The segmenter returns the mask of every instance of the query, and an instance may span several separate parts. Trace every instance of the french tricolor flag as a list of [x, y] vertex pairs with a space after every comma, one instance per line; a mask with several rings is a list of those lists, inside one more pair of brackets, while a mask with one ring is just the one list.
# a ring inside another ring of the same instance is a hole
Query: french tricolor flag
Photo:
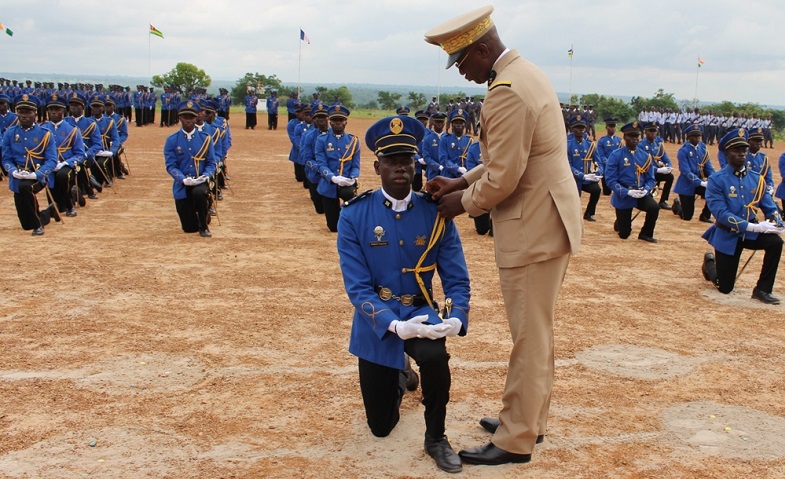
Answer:
[[300, 39], [308, 44], [310, 44], [310, 40], [303, 30], [301, 28], [300, 33]]

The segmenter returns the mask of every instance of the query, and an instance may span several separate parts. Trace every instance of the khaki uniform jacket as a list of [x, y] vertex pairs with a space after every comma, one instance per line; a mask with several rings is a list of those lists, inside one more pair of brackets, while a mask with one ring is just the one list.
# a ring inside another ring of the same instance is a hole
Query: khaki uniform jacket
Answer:
[[583, 230], [579, 198], [575, 191], [575, 183], [568, 164], [563, 118], [557, 96], [546, 75], [534, 65], [521, 57], [514, 49], [505, 54], [495, 65], [496, 77], [490, 86], [480, 117], [481, 128], [480, 137], [483, 164], [466, 173], [464, 177], [469, 184], [462, 198], [464, 209], [474, 217], [490, 211], [493, 222], [496, 259], [498, 268], [513, 268], [544, 261], [570, 253], [577, 253]]

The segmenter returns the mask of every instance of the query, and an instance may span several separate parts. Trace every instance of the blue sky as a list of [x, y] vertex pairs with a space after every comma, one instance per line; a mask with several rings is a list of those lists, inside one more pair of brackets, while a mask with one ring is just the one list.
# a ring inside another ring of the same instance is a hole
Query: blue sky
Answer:
[[[293, 0], [287, 2], [200, 0], [185, 1], [29, 0], [5, 4], [0, 12], [0, 21], [15, 32], [14, 37], [0, 36], [0, 70], [15, 72], [147, 76], [149, 44], [151, 74], [165, 73], [179, 61], [193, 63], [218, 80], [235, 80], [248, 71], [276, 75], [286, 83], [352, 83], [467, 86], [455, 69], [444, 70], [445, 55], [422, 40], [424, 31], [441, 22], [482, 5], [468, 0], [445, 2], [414, 0], [341, 1]], [[785, 2], [678, 1], [664, 0], [656, 2], [603, 0], [587, 1], [561, 0], [539, 1], [497, 0], [493, 17], [503, 40], [546, 72], [559, 92], [570, 92], [570, 61], [566, 51], [573, 46], [572, 92], [651, 97], [659, 87], [681, 99], [692, 99], [695, 93], [698, 56], [705, 62], [698, 76], [698, 98], [703, 101], [757, 102], [762, 105], [783, 103], [780, 92], [785, 76], [785, 45], [776, 33], [785, 21]], [[148, 22], [163, 32], [166, 39], [148, 36]], [[311, 44], [299, 43], [300, 27], [308, 34]]]

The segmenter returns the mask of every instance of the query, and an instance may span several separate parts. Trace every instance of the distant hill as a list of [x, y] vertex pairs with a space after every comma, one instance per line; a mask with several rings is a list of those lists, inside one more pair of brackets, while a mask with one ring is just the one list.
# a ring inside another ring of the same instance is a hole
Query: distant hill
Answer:
[[[330, 88], [336, 88], [345, 85], [351, 92], [355, 104], [366, 104], [377, 99], [377, 92], [382, 91], [400, 93], [404, 102], [410, 91], [424, 94], [428, 100], [437, 93], [435, 86], [364, 84], [349, 83], [345, 84], [331, 83], [302, 83], [301, 87], [307, 94], [319, 86]], [[150, 85], [148, 77], [85, 75], [44, 74], [0, 72], [0, 77], [24, 81], [29, 79], [33, 81], [63, 83], [88, 83], [117, 84], [130, 87], [134, 91], [138, 84]], [[486, 92], [485, 86], [476, 86], [467, 83], [467, 87], [440, 87], [439, 94], [454, 94], [463, 93], [468, 96], [484, 96]], [[208, 90], [208, 94], [217, 95], [220, 87], [230, 89], [235, 86], [236, 81], [214, 80]], [[564, 92], [557, 92], [560, 102], [569, 103], [569, 94]], [[606, 95], [619, 99], [629, 103], [631, 96]], [[711, 105], [720, 101], [702, 102], [697, 103], [699, 107]], [[769, 108], [783, 110], [785, 106], [771, 105], [765, 105]], [[290, 88], [296, 86], [294, 83], [284, 82], [285, 87]], [[677, 99], [679, 104], [692, 102], [685, 99]]]

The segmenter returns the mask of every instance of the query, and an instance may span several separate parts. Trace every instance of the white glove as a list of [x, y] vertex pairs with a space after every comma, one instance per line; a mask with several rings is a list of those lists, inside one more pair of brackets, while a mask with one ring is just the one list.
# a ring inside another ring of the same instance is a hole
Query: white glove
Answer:
[[462, 324], [460, 320], [454, 317], [451, 317], [446, 320], [444, 320], [444, 324], [449, 326], [449, 328], [446, 332], [446, 336], [454, 336], [458, 335], [462, 328]]
[[428, 324], [422, 325], [419, 331], [418, 337], [432, 340], [444, 338], [450, 330], [451, 326], [444, 323], [433, 325]]
[[657, 168], [657, 173], [662, 174], [667, 174], [671, 173], [672, 169], [671, 167], [663, 166], [665, 167], [661, 167]]
[[627, 196], [637, 199], [641, 198], [645, 196], [645, 192], [646, 191], [642, 190], [630, 189], [632, 190], [628, 190]]
[[440, 165], [439, 167], [439, 171], [442, 171], [444, 169], [443, 165]]
[[96, 156], [105, 157], [112, 157], [113, 155], [114, 154], [110, 151], [106, 150], [101, 150], [96, 153]]
[[187, 177], [182, 180], [182, 181], [184, 185], [188, 186], [192, 186], [196, 183], [194, 183], [194, 178]]
[[418, 159], [418, 162], [422, 165], [427, 165], [426, 161], [422, 157]]
[[467, 170], [465, 167], [458, 167], [457, 170], [459, 173], [463, 175], [464, 174], [468, 171]]
[[350, 186], [355, 184], [356, 180], [355, 178], [345, 178], [345, 180], [341, 186]]
[[337, 175], [336, 175], [331, 178], [331, 182], [337, 185], [343, 185], [343, 183], [346, 179], [345, 177]]
[[20, 179], [26, 179], [26, 172], [21, 171], [17, 169], [16, 169], [12, 172], [12, 176], [15, 178]]
[[412, 318], [407, 321], [396, 321], [394, 328], [395, 333], [402, 339], [406, 340], [421, 336], [419, 336], [419, 332], [423, 325], [423, 322], [428, 319], [428, 315], [420, 315]]
[[775, 224], [767, 221], [759, 223], [748, 223], [747, 227], [747, 231], [764, 234], [779, 233], [780, 229]]
[[773, 186], [767, 186], [767, 192], [772, 196], [774, 195], [774, 191]]
[[601, 176], [591, 173], [584, 175], [584, 180], [592, 182], [599, 182], [601, 178]]
[[58, 162], [54, 169], [54, 171], [59, 171], [63, 166], [67, 166], [67, 164], [64, 160], [63, 162]]
[[33, 180], [37, 180], [37, 177], [35, 172], [23, 171], [19, 174], [22, 175], [22, 179]]
[[198, 177], [193, 179], [192, 180], [192, 185], [196, 185], [204, 183], [209, 178], [206, 176], [202, 175]]
[[707, 186], [707, 182], [708, 181], [704, 180], [700, 182], [700, 186], [706, 188]]

